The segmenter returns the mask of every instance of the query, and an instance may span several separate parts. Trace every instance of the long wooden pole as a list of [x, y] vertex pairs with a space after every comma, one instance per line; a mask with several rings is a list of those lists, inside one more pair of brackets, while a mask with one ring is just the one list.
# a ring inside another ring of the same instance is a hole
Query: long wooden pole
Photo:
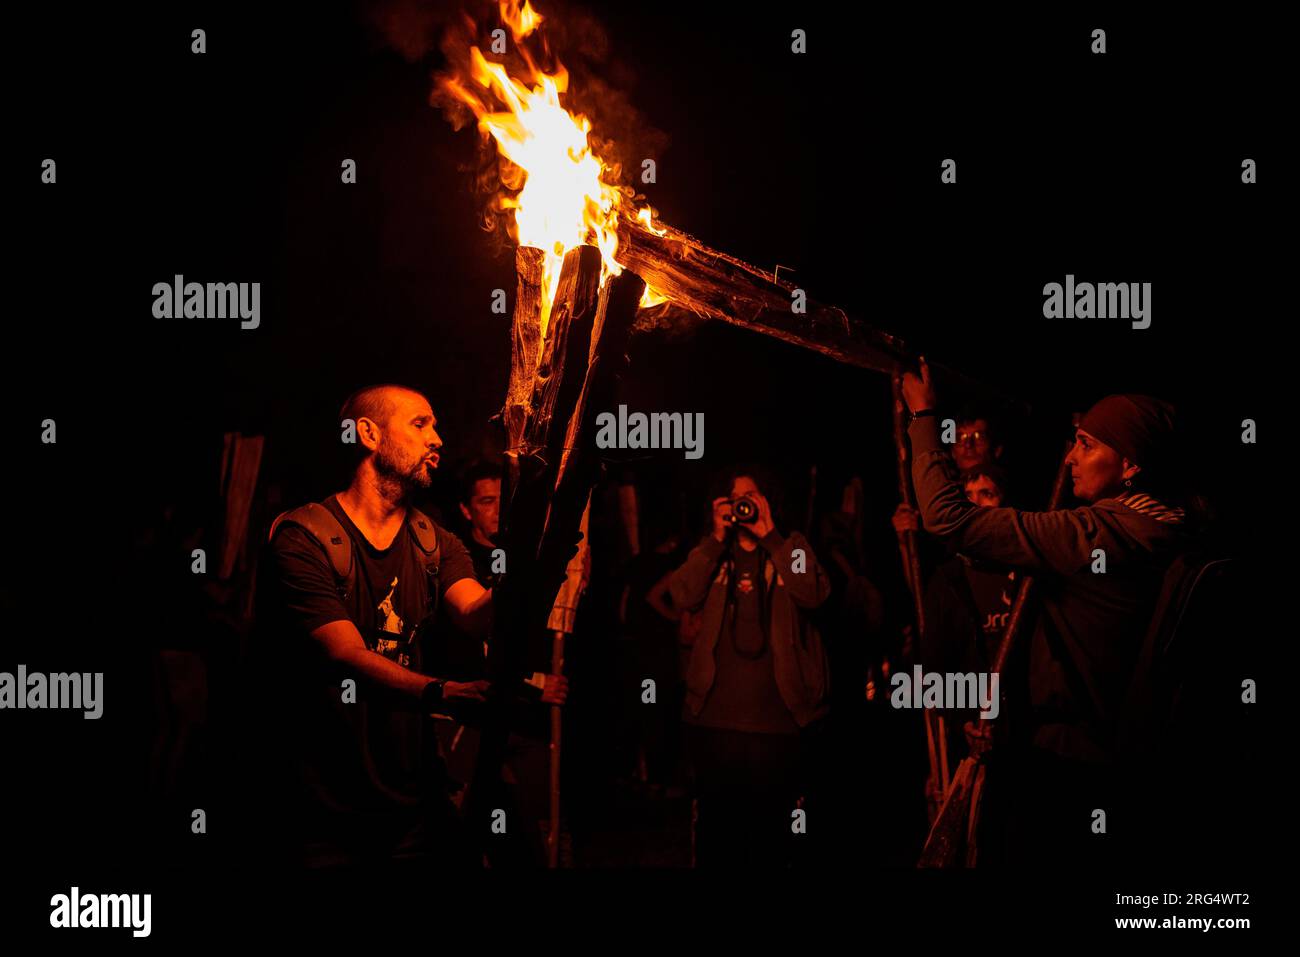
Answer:
[[[946, 729], [927, 708], [923, 713], [930, 773], [927, 800], [930, 820], [934, 822], [939, 812], [941, 796], [948, 788], [948, 771], [946, 757], [946, 744], [943, 740]], [[905, 413], [901, 376], [895, 375], [892, 380], [894, 438], [900, 501], [911, 508], [915, 508], [915, 499], [911, 481], [910, 456], [904, 423]], [[916, 630], [913, 641], [914, 648], [919, 648], [925, 625], [923, 587], [915, 532], [908, 530], [898, 534], [905, 579], [912, 596]]]
[[[590, 498], [579, 525], [584, 540], [566, 568], [566, 578], [557, 595], [548, 624], [552, 634], [551, 674], [563, 674], [565, 636], [573, 633], [578, 605], [587, 583], [590, 553], [588, 535], [590, 504]], [[549, 821], [546, 842], [548, 868], [559, 867], [559, 858], [561, 827], [561, 773], [562, 707], [552, 704], [550, 712]]]
[[[894, 408], [894, 434], [896, 451], [900, 500], [911, 508], [915, 509], [915, 500], [911, 482], [909, 453], [904, 422], [905, 410], [901, 388], [901, 376], [894, 376], [892, 380]], [[913, 599], [918, 643], [924, 628], [924, 603], [921, 574], [915, 532], [908, 530], [898, 535], [906, 580]]]
[[[546, 843], [548, 869], [556, 869], [559, 865], [561, 806], [561, 766], [562, 720], [561, 707], [552, 705], [550, 716], [549, 817]], [[557, 629], [553, 634], [551, 673], [558, 675], [563, 673], [565, 632]]]
[[630, 269], [602, 285], [600, 251], [592, 246], [578, 246], [566, 253], [549, 316], [540, 317], [538, 258], [534, 250], [519, 249], [516, 262], [520, 289], [513, 332], [511, 377], [502, 418], [507, 440], [507, 467], [502, 492], [502, 533], [512, 570], [493, 593], [497, 637], [489, 649], [488, 672], [493, 687], [489, 690], [477, 765], [467, 801], [474, 830], [482, 835], [491, 797], [500, 793], [500, 771], [505, 752], [513, 681], [523, 670], [522, 641], [548, 621], [584, 534], [580, 523], [601, 467], [593, 440], [595, 417], [610, 407], [616, 380], [627, 364], [626, 345], [645, 283]]

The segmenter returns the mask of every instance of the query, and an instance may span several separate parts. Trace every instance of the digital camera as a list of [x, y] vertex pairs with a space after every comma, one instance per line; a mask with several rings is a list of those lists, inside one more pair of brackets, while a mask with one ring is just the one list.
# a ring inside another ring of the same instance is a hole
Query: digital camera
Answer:
[[751, 524], [756, 521], [758, 514], [757, 505], [749, 498], [740, 497], [731, 501], [730, 521], [734, 524], [738, 523]]

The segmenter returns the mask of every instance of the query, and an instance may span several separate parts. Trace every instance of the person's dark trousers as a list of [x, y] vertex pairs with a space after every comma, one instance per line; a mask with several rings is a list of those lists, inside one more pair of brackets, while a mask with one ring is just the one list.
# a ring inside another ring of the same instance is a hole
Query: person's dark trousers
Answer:
[[[653, 785], [665, 786], [672, 783], [673, 774], [679, 761], [681, 703], [678, 699], [677, 648], [675, 641], [658, 633], [636, 638], [638, 649], [638, 668], [633, 689], [637, 703], [636, 716], [640, 723], [640, 742], [645, 757], [647, 781]], [[646, 678], [653, 678], [658, 689], [659, 701], [648, 706], [640, 702], [641, 682]]]
[[469, 837], [454, 805], [445, 795], [435, 794], [419, 809], [405, 816], [381, 815], [366, 821], [364, 827], [340, 819], [318, 832], [317, 838], [303, 841], [298, 856], [299, 865], [310, 871], [329, 871], [404, 865], [408, 870], [417, 871], [426, 867], [432, 872], [447, 873], [481, 869], [482, 857]]
[[528, 735], [512, 733], [509, 737], [503, 773], [507, 776], [512, 805], [515, 811], [515, 837], [509, 853], [503, 855], [500, 861], [492, 857], [493, 866], [546, 867], [546, 828], [549, 824], [550, 802], [549, 782], [550, 756], [549, 742]]
[[[824, 716], [800, 730], [799, 737], [798, 795], [801, 800], [800, 806], [805, 812], [805, 833], [795, 837], [793, 861], [796, 866], [820, 867], [829, 865], [834, 854], [842, 851], [843, 842], [827, 838], [842, 832], [842, 822], [836, 817], [845, 810], [837, 809], [833, 801], [831, 780], [836, 768], [832, 719]], [[860, 813], [860, 807], [855, 804], [852, 809], [854, 813]]]
[[417, 866], [424, 862], [448, 871], [474, 870], [482, 867], [482, 862], [454, 804], [443, 794], [429, 800], [416, 826], [401, 836], [391, 857], [395, 862], [408, 861]]
[[1008, 819], [1010, 836], [1009, 865], [1050, 869], [1076, 868], [1099, 869], [1113, 865], [1120, 857], [1118, 845], [1128, 838], [1112, 775], [1105, 767], [1068, 759], [1049, 751], [1034, 748], [1015, 754], [1016, 761], [1009, 767]]
[[801, 837], [791, 830], [799, 793], [800, 749], [798, 734], [764, 734], [690, 726], [688, 739], [695, 776], [698, 815], [695, 836], [696, 866], [787, 867], [793, 861], [794, 841]]

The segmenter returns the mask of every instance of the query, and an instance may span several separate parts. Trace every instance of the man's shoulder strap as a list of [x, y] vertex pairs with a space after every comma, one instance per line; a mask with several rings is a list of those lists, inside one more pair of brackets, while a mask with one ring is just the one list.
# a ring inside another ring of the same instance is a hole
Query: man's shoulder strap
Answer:
[[[338, 519], [328, 507], [320, 503], [310, 503], [280, 514], [273, 522], [268, 537], [268, 542], [273, 540], [280, 528], [287, 524], [297, 525], [305, 530], [321, 545], [337, 578], [342, 582], [350, 581], [353, 568], [353, 557], [351, 540]], [[421, 511], [411, 508], [407, 517], [413, 542], [422, 554], [423, 562], [432, 573], [436, 574], [440, 560], [440, 548], [436, 524]]]
[[287, 524], [297, 525], [309, 533], [322, 547], [337, 578], [344, 581], [350, 579], [353, 559], [351, 541], [338, 519], [324, 504], [310, 503], [280, 514], [273, 522], [268, 537], [268, 542], [272, 541], [280, 528]]
[[436, 568], [440, 560], [440, 546], [437, 534], [437, 526], [431, 519], [418, 509], [409, 508], [408, 522], [416, 545], [424, 555], [425, 564]]
[[418, 509], [409, 508], [408, 523], [413, 541], [425, 567], [429, 601], [429, 615], [432, 616], [438, 607], [441, 595], [440, 576], [440, 548], [436, 524]]
[[276, 533], [286, 525], [297, 525], [310, 535], [325, 551], [325, 555], [339, 580], [346, 581], [352, 574], [352, 541], [343, 530], [343, 526], [329, 509], [317, 502], [313, 502], [282, 512], [270, 525], [270, 532], [265, 540], [269, 542], [276, 540]]

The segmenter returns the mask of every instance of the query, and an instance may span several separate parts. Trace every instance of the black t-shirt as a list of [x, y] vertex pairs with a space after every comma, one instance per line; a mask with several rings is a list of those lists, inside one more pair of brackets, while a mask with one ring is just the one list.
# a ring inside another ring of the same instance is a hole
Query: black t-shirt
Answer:
[[[452, 627], [444, 609], [439, 615], [438, 628], [433, 632], [433, 641], [426, 641], [422, 650], [429, 673], [456, 681], [473, 681], [487, 678], [487, 637], [463, 632]], [[465, 539], [464, 544], [473, 565], [475, 577], [486, 588], [493, 588], [500, 576], [493, 572], [492, 547], [482, 545], [471, 537]], [[457, 709], [457, 717], [478, 717], [478, 709], [463, 702]]]
[[[288, 732], [305, 810], [299, 821], [306, 845], [327, 850], [321, 857], [353, 858], [358, 849], [396, 848], [420, 821], [429, 799], [445, 800], [433, 739], [415, 699], [392, 693], [330, 662], [309, 632], [332, 621], [351, 620], [359, 629], [368, 648], [413, 671], [422, 672], [422, 653], [416, 630], [429, 614], [431, 582], [420, 550], [405, 522], [387, 549], [375, 549], [332, 497], [322, 504], [336, 516], [352, 543], [356, 587], [342, 596], [322, 546], [303, 528], [289, 524], [278, 532], [271, 544], [259, 596], [259, 640], [275, 643], [269, 651], [285, 665]], [[440, 548], [438, 586], [442, 595], [457, 582], [474, 576], [472, 563], [460, 539], [435, 524]], [[344, 701], [344, 679], [356, 680], [355, 702]]]
[[499, 576], [493, 569], [496, 559], [493, 554], [497, 551], [497, 547], [482, 544], [471, 536], [465, 542], [473, 563], [476, 576], [484, 588], [493, 588]]
[[926, 634], [922, 636], [921, 660], [927, 671], [986, 671], [995, 659], [1019, 584], [1016, 572], [976, 565], [955, 556], [937, 569], [928, 586], [926, 596]]
[[965, 565], [964, 573], [980, 618], [977, 623], [981, 636], [980, 649], [983, 669], [987, 669], [995, 659], [1018, 588], [1018, 582], [1015, 571], [999, 571]]
[[[987, 673], [996, 657], [1019, 585], [1017, 573], [974, 564], [955, 555], [936, 569], [926, 592], [926, 627], [921, 640], [921, 662], [926, 672]], [[979, 708], [946, 710], [950, 757], [960, 760], [968, 751], [962, 727], [966, 721], [978, 721]], [[999, 676], [999, 691], [1014, 698], [1015, 692], [1005, 673]]]

